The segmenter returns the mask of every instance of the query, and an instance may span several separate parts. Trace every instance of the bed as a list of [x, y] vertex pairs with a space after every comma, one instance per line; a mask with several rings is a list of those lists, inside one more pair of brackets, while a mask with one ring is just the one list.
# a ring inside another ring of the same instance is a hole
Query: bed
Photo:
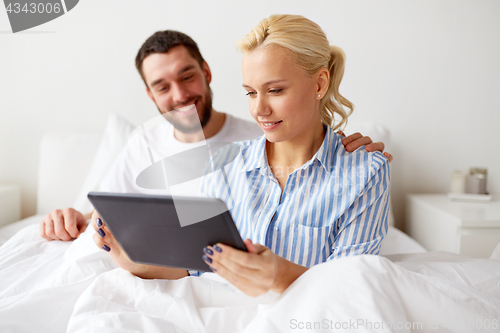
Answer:
[[[500, 246], [495, 250], [490, 258], [476, 259], [445, 252], [428, 252], [418, 243], [397, 229], [390, 227], [379, 256], [361, 256], [341, 259], [315, 266], [299, 278], [281, 295], [270, 293], [254, 298], [245, 295], [214, 273], [174, 281], [160, 280], [142, 280], [117, 267], [92, 241], [93, 230], [89, 227], [77, 240], [70, 242], [47, 242], [38, 235], [38, 225], [42, 217], [52, 209], [72, 206], [84, 212], [92, 208], [85, 195], [95, 189], [125, 142], [133, 127], [119, 116], [111, 114], [104, 133], [84, 133], [66, 132], [48, 133], [41, 142], [38, 188], [37, 215], [0, 228], [0, 332], [298, 332], [337, 332], [500, 332]], [[371, 129], [361, 127], [361, 132], [366, 133]]]

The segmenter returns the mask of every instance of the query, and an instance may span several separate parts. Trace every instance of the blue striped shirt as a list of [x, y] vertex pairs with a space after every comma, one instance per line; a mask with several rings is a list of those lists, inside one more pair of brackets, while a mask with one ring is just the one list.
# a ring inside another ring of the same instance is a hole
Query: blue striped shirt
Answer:
[[[347, 152], [341, 142], [341, 137], [330, 128], [326, 126], [326, 135], [320, 148], [310, 160], [290, 173], [283, 191], [268, 165], [265, 148], [266, 136], [250, 141], [239, 142], [240, 152], [235, 158], [217, 151], [212, 160], [211, 169], [215, 171], [203, 177], [201, 188], [202, 195], [221, 199], [226, 203], [242, 237], [267, 246], [275, 253], [292, 262], [308, 267], [328, 260], [351, 255], [370, 254], [378, 254], [381, 243], [388, 229], [388, 218], [390, 183], [389, 161], [379, 152], [367, 152], [364, 148], [351, 153]], [[222, 170], [219, 165], [226, 165]]]

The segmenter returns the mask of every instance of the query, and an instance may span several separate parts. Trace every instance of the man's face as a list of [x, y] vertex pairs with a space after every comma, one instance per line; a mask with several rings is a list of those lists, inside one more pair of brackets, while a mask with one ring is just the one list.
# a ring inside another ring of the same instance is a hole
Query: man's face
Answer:
[[[202, 68], [183, 45], [171, 48], [167, 53], [155, 53], [146, 57], [143, 62], [143, 73], [148, 87], [147, 91], [149, 96], [155, 103], [162, 114], [176, 129], [184, 133], [190, 133], [197, 132], [207, 124], [211, 116], [212, 100], [209, 85], [211, 78], [210, 69], [205, 62]], [[194, 104], [198, 113], [191, 112], [192, 108], [185, 108], [178, 111], [173, 111], [183, 107]]]

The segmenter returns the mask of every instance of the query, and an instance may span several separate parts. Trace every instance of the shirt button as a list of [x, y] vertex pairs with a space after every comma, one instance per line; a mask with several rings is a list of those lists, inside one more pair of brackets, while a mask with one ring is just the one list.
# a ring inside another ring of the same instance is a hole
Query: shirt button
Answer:
[[273, 228], [277, 231], [278, 231], [278, 227]]

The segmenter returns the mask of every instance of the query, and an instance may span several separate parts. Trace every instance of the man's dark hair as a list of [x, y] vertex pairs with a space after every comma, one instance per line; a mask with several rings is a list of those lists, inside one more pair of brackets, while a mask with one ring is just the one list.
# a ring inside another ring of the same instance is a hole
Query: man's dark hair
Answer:
[[146, 40], [138, 52], [135, 62], [136, 63], [136, 67], [144, 82], [147, 85], [142, 68], [144, 59], [151, 54], [158, 53], [167, 53], [172, 48], [179, 45], [183, 45], [194, 59], [199, 63], [201, 68], [203, 66], [204, 60], [195, 41], [192, 38], [185, 34], [174, 30], [157, 31]]

